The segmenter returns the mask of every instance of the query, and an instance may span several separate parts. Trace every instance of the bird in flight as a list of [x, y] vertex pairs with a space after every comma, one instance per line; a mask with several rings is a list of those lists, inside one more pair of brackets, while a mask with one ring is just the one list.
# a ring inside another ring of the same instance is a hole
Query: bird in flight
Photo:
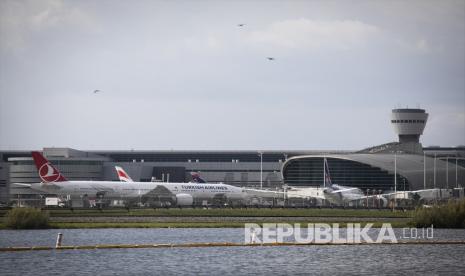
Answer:
[[267, 59], [271, 61], [276, 59], [273, 57], [267, 57]]
[[236, 26], [241, 27], [242, 27], [246, 24], [239, 24]]
[[102, 92], [99, 90], [94, 90], [93, 92], [94, 94]]

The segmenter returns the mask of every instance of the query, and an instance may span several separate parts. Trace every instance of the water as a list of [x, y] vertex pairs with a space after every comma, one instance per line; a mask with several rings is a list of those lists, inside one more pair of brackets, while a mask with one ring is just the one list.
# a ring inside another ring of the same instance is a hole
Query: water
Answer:
[[218, 228], [214, 229], [206, 228], [177, 228], [169, 229], [165, 228], [153, 229], [129, 229], [73, 229], [31, 230], [0, 230], [0, 247], [17, 246], [55, 246], [56, 238], [58, 233], [63, 233], [63, 241], [62, 245], [84, 245], [107, 244], [144, 244], [167, 243], [213, 242], [244, 242], [243, 229]]
[[[175, 274], [190, 275], [194, 274], [233, 275], [270, 274], [277, 275], [300, 274], [409, 274], [413, 273], [430, 274], [465, 274], [465, 245], [332, 245], [326, 246], [245, 247], [166, 248], [154, 249], [123, 249], [5, 252], [0, 252], [0, 275], [168, 275]], [[0, 247], [11, 246], [30, 246], [34, 245], [53, 246], [58, 232], [64, 233], [63, 245], [106, 244], [214, 242], [243, 242], [243, 229], [66, 229], [62, 230], [0, 231]], [[465, 230], [434, 229], [435, 240], [465, 240]], [[395, 229], [397, 238], [402, 236], [402, 229]]]

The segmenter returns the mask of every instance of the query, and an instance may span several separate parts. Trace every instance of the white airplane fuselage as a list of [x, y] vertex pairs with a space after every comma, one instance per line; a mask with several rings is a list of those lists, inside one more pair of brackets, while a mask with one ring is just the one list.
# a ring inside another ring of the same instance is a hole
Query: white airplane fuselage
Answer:
[[135, 182], [96, 181], [62, 181], [64, 182], [38, 183], [31, 184], [31, 188], [36, 190], [59, 195], [69, 195], [77, 197], [88, 196], [94, 196], [98, 193], [103, 193], [105, 197], [114, 198], [135, 198], [146, 195], [153, 191], [159, 187], [175, 195], [180, 194], [186, 194], [190, 195], [195, 199], [211, 199], [216, 196], [223, 195], [229, 199], [242, 199], [246, 195], [242, 188], [224, 184], [205, 184], [179, 183]]
[[324, 195], [326, 199], [330, 202], [334, 204], [342, 204], [361, 199], [365, 197], [365, 196], [361, 190], [357, 188], [338, 185], [334, 184], [329, 187], [324, 189]]

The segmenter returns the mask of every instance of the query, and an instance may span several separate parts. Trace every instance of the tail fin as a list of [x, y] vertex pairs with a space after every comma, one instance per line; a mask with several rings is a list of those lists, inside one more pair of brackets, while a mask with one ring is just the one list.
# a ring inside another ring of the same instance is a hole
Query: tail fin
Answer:
[[194, 182], [199, 183], [206, 183], [206, 181], [200, 177], [200, 174], [196, 172], [191, 172], [191, 176]]
[[130, 177], [121, 167], [117, 166], [115, 166], [116, 171], [120, 181], [125, 182], [134, 182]]
[[54, 182], [59, 182], [68, 181], [40, 152], [33, 151], [31, 154], [37, 168], [39, 175], [43, 182], [47, 183]]
[[329, 168], [328, 163], [326, 158], [324, 158], [324, 163], [325, 169], [324, 174], [325, 174], [324, 178], [325, 176], [325, 183], [331, 186], [332, 184]]

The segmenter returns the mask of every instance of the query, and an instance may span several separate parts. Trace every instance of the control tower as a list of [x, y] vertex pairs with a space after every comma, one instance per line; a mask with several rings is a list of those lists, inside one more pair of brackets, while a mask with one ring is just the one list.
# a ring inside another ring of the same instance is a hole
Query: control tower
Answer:
[[399, 137], [399, 143], [420, 143], [419, 141], [420, 135], [422, 135], [427, 121], [428, 115], [424, 109], [393, 109], [391, 116], [391, 123], [393, 127], [395, 132]]

